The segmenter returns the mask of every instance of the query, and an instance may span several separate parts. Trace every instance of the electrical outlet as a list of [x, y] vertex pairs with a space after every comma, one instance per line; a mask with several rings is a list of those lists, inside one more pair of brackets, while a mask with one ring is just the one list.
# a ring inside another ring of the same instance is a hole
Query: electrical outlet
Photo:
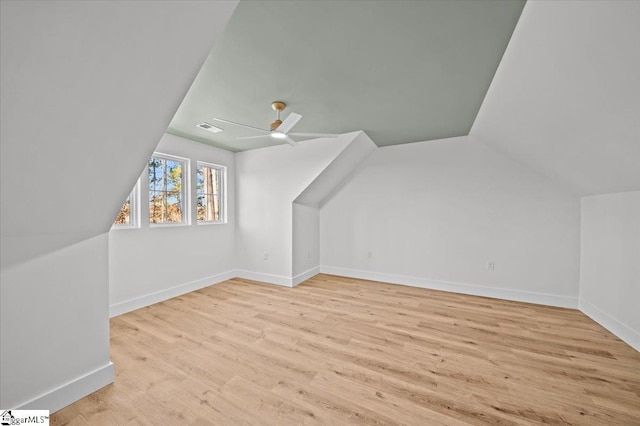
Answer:
[[487, 261], [486, 266], [487, 270], [491, 271], [495, 270], [495, 261], [489, 260], [491, 261]]
[[265, 261], [268, 260], [269, 255], [268, 252], [264, 252], [263, 254], [263, 258]]
[[373, 257], [373, 253], [370, 251], [368, 252], [367, 253], [367, 258], [370, 259]]
[[307, 256], [306, 256], [308, 260], [310, 257], [310, 251], [307, 251]]

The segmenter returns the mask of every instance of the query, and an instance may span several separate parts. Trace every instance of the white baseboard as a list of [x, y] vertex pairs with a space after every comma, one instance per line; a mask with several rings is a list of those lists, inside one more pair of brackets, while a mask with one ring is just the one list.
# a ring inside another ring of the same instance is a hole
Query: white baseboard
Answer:
[[423, 288], [494, 298], [538, 304], [558, 307], [578, 309], [578, 301], [577, 297], [531, 292], [519, 290], [507, 289], [486, 286], [466, 283], [460, 283], [383, 273], [328, 266], [320, 266], [320, 272], [323, 273], [348, 277]]
[[630, 327], [584, 299], [580, 298], [579, 301], [579, 309], [586, 315], [638, 351], [640, 351], [640, 333], [634, 330]]
[[301, 283], [311, 278], [319, 273], [320, 273], [320, 268], [321, 267], [317, 266], [315, 267], [310, 269], [293, 277], [292, 280], [292, 286], [296, 286]]
[[234, 270], [215, 275], [183, 284], [128, 300], [111, 305], [109, 309], [109, 313], [110, 317], [114, 317], [135, 310], [160, 302], [194, 291], [210, 286], [235, 277], [236, 275]]
[[293, 287], [293, 279], [289, 277], [252, 271], [237, 269], [233, 271], [233, 276], [245, 279], [257, 281], [289, 287]]
[[277, 275], [245, 270], [238, 269], [234, 271], [235, 276], [240, 278], [263, 282], [288, 287], [293, 287], [316, 275], [321, 271], [319, 266], [310, 269], [302, 273], [292, 277]]
[[110, 361], [108, 364], [56, 388], [18, 406], [14, 409], [41, 409], [48, 410], [52, 413], [61, 409], [86, 396], [114, 382], [114, 366]]

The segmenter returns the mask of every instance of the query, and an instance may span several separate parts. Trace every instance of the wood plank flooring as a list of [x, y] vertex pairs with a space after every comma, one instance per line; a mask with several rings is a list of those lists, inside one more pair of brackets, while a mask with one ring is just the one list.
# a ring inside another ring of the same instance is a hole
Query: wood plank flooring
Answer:
[[116, 369], [115, 383], [51, 415], [51, 424], [134, 425], [239, 425], [365, 424], [370, 425], [518, 425], [523, 424], [640, 425], [640, 354], [579, 311], [456, 294], [325, 275], [319, 275], [293, 289], [235, 279], [115, 318], [111, 322], [111, 357]]

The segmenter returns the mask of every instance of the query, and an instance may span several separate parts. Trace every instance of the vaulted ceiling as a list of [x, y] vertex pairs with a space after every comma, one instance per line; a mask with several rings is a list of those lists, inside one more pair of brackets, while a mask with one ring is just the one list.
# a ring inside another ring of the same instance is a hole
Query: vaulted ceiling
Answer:
[[640, 190], [640, 47], [640, 1], [565, 1], [543, 2], [533, 1], [526, 5], [471, 132], [485, 143], [563, 185], [567, 190], [582, 195]]
[[0, 183], [2, 198], [0, 205], [1, 263], [3, 268], [67, 247], [108, 231], [114, 218], [165, 130], [176, 108], [235, 8], [236, 2], [19, 2], [0, 1], [0, 118]]
[[[415, 2], [391, 1], [292, 2], [288, 1], [243, 1], [239, 5], [167, 129], [171, 133], [233, 151], [240, 151], [283, 143], [271, 138], [240, 140], [236, 138], [257, 135], [254, 131], [212, 121], [214, 116], [267, 129], [274, 117], [270, 102], [280, 99], [288, 104], [284, 116], [293, 111], [304, 116], [294, 130], [300, 132], [341, 133], [364, 129], [377, 145], [382, 146], [459, 136], [468, 134], [523, 8], [524, 1], [437, 1]], [[208, 122], [223, 128], [223, 132], [214, 134], [195, 127], [202, 122]]]
[[[283, 143], [271, 138], [240, 140], [236, 138], [257, 135], [254, 131], [212, 121], [215, 116], [267, 129], [274, 116], [270, 103], [281, 99], [289, 104], [284, 116], [293, 111], [304, 115], [294, 130], [299, 132], [344, 133], [363, 129], [378, 146], [391, 145], [469, 135], [580, 195], [640, 190], [640, 30], [640, 2], [616, 1], [597, 2], [579, 1], [530, 2], [484, 1], [464, 1], [386, 2], [382, 1], [306, 2], [241, 2], [175, 115], [168, 132], [236, 152]], [[212, 122], [225, 130], [215, 135], [195, 127], [200, 122]]]

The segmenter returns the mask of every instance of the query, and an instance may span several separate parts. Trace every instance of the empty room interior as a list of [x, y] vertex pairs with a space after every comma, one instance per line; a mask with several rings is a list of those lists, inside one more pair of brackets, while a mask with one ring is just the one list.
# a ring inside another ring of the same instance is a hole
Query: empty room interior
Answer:
[[1, 290], [1, 410], [46, 410], [52, 425], [256, 424], [499, 425], [640, 425], [640, 1], [41, 1], [0, 0]]

